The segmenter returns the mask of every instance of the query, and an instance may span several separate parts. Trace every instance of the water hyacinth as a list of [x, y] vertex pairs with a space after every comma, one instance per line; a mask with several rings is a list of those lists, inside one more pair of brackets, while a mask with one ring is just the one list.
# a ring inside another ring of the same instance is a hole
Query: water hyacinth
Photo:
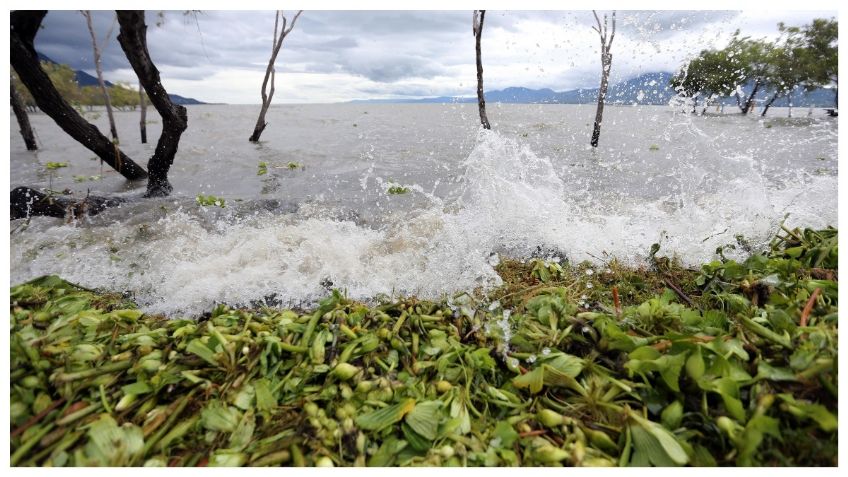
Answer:
[[544, 279], [539, 262], [498, 261], [504, 285], [487, 296], [463, 294], [437, 303], [408, 298], [365, 305], [334, 291], [311, 310], [234, 309], [221, 305], [196, 320], [146, 315], [119, 295], [99, 294], [49, 276], [11, 288], [11, 465], [68, 466], [523, 466], [836, 465], [837, 432], [838, 251], [836, 230], [786, 230], [768, 248], [739, 263], [725, 258], [691, 271], [653, 253], [649, 267], [639, 270], [612, 262], [588, 284], [586, 264], [545, 264]]

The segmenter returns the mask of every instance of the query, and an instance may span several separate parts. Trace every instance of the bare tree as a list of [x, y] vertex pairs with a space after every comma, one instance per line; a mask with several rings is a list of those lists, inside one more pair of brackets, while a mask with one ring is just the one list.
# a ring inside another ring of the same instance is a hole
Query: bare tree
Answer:
[[481, 123], [484, 129], [491, 129], [491, 127], [486, 114], [484, 93], [483, 84], [483, 71], [481, 55], [481, 38], [485, 14], [485, 10], [474, 10], [473, 17], [473, 33], [475, 37], [476, 60], [477, 76], [477, 95], [479, 112]]
[[601, 43], [602, 75], [600, 84], [596, 114], [591, 140], [591, 147], [597, 147], [599, 139], [605, 102], [608, 86], [612, 57], [610, 49], [615, 34], [616, 22], [615, 17], [617, 12], [613, 11], [611, 17], [611, 28], [608, 32], [608, 16], [604, 14], [603, 26], [597, 14], [593, 9], [593, 14], [595, 18], [597, 25], [592, 27], [599, 35]]
[[143, 86], [139, 80], [139, 94], [140, 116], [140, 129], [141, 143], [146, 145], [147, 141], [146, 120], [146, 109], [147, 111], [146, 95]]
[[[294, 16], [288, 29], [286, 28], [287, 20], [282, 11], [278, 10], [276, 14], [271, 56], [265, 74], [261, 89], [262, 103], [259, 116], [253, 132], [249, 139], [250, 142], [258, 142], [261, 135], [267, 125], [265, 121], [265, 117], [275, 91], [274, 81], [275, 77], [275, 62], [278, 54], [282, 46], [284, 38], [291, 32], [294, 27], [296, 21], [301, 14], [302, 10], [298, 11]], [[282, 28], [279, 28], [280, 17], [282, 20]], [[270, 90], [267, 89], [270, 78]]]
[[[85, 17], [87, 25], [91, 38], [94, 55], [95, 68], [100, 89], [103, 95], [108, 118], [110, 125], [110, 131], [114, 143], [119, 143], [118, 135], [112, 109], [111, 99], [103, 78], [101, 59], [101, 52], [93, 26], [91, 12], [88, 10], [82, 10], [81, 13]], [[111, 26], [104, 40], [104, 44], [108, 42], [108, 38], [112, 35], [112, 28]]]
[[36, 150], [38, 149], [32, 128], [29, 121], [27, 112], [13, 83], [11, 83], [11, 94], [10, 98], [12, 108], [18, 122], [20, 128], [20, 132], [24, 140], [27, 150]]
[[59, 93], [41, 66], [33, 44], [46, 11], [24, 10], [17, 10], [10, 13], [10, 61], [22, 83], [27, 87], [38, 107], [49, 116], [68, 134], [129, 180], [137, 180], [147, 177], [147, 172], [128, 157], [93, 125], [87, 122]]
[[173, 103], [161, 82], [159, 72], [149, 55], [146, 40], [147, 28], [144, 11], [118, 11], [117, 15], [120, 28], [118, 40], [126, 56], [143, 86], [149, 94], [150, 100], [162, 119], [162, 131], [153, 155], [148, 162], [148, 170], [149, 176], [146, 197], [170, 195], [172, 187], [168, 180], [168, 173], [174, 159], [182, 132], [187, 128], [187, 112], [185, 107]]

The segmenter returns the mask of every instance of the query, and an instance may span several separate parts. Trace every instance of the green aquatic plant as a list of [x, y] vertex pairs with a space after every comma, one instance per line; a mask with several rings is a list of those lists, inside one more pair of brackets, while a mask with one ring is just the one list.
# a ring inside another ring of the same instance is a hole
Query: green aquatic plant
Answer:
[[267, 162], [261, 160], [258, 164], [258, 168], [257, 175], [260, 176], [267, 174], [268, 170], [267, 171], [268, 166]]
[[196, 198], [196, 203], [201, 206], [215, 206], [223, 208], [226, 204], [225, 199], [217, 197], [212, 195], [208, 195], [198, 194]]
[[406, 194], [409, 192], [409, 188], [403, 186], [397, 185], [392, 185], [387, 189], [387, 193], [391, 195], [399, 195]]
[[433, 301], [404, 297], [366, 305], [335, 291], [308, 309], [236, 309], [222, 304], [196, 318], [167, 318], [142, 312], [122, 294], [97, 293], [50, 275], [10, 288], [10, 464], [47, 466], [345, 466], [526, 466], [833, 465], [837, 464], [838, 238], [836, 229], [785, 229], [769, 246], [742, 261], [718, 260], [691, 271], [654, 253], [655, 268], [629, 268], [613, 261], [603, 267], [564, 263], [543, 282], [537, 272], [540, 261], [501, 260], [497, 268], [505, 284], [489, 293], [475, 292]]

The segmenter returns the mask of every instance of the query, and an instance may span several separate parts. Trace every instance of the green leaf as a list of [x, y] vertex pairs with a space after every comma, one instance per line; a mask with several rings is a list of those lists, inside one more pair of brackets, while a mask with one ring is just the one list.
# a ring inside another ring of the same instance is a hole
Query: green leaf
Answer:
[[232, 396], [231, 403], [240, 409], [244, 411], [252, 409], [255, 395], [255, 391], [253, 386], [249, 384], [243, 386]]
[[635, 449], [645, 452], [652, 463], [657, 466], [666, 466], [683, 465], [689, 462], [688, 456], [675, 436], [662, 426], [630, 412], [629, 417], [636, 424], [631, 427]]
[[773, 381], [797, 381], [796, 375], [791, 371], [785, 368], [777, 368], [770, 365], [764, 361], [760, 361], [758, 364], [757, 378], [762, 379], [767, 379]]
[[458, 390], [458, 395], [451, 400], [450, 415], [453, 418], [446, 423], [445, 427], [457, 430], [462, 435], [467, 434], [471, 429], [470, 416], [466, 404], [461, 398], [464, 394], [463, 390]]
[[231, 432], [235, 430], [241, 418], [241, 414], [236, 408], [224, 405], [217, 401], [212, 401], [201, 413], [201, 425], [205, 428], [212, 431]]
[[486, 371], [490, 371], [496, 368], [496, 361], [491, 357], [489, 348], [485, 348], [480, 348], [470, 353], [466, 353], [468, 360], [474, 369]]
[[675, 466], [674, 460], [671, 460], [658, 441], [645, 429], [639, 425], [632, 425], [630, 428], [634, 447], [630, 465], [641, 467], [651, 465], [662, 467], [668, 467]]
[[218, 367], [219, 363], [215, 357], [215, 353], [211, 350], [199, 339], [193, 339], [187, 346], [186, 351], [193, 354], [197, 355], [205, 361], [214, 366]]
[[719, 394], [723, 401], [726, 409], [731, 416], [738, 421], [744, 423], [746, 420], [746, 414], [742, 402], [738, 399], [739, 393], [738, 385], [736, 381], [730, 378], [718, 378], [707, 384], [707, 389]]
[[693, 381], [697, 381], [704, 375], [705, 369], [705, 363], [700, 346], [696, 346], [694, 352], [690, 354], [686, 361], [685, 366], [688, 375]]
[[683, 404], [679, 401], [674, 401], [663, 410], [661, 414], [662, 425], [671, 430], [677, 429], [681, 424], [683, 412]]
[[679, 377], [682, 369], [685, 363], [686, 353], [682, 353], [674, 355], [667, 355], [659, 360], [665, 365], [660, 368], [660, 375], [669, 388], [676, 392], [680, 392], [679, 385]]
[[228, 449], [224, 449], [222, 450], [216, 450], [209, 459], [208, 465], [211, 467], [242, 467], [247, 461], [248, 457], [245, 453], [233, 451]]
[[76, 464], [87, 466], [101, 466], [109, 467], [130, 465], [135, 458], [140, 456], [144, 448], [144, 441], [142, 429], [130, 423], [126, 423], [119, 427], [112, 417], [104, 413], [99, 419], [91, 423], [88, 428], [88, 441], [84, 448], [84, 457]]
[[624, 366], [633, 373], [638, 373], [643, 374], [647, 372], [655, 371], [659, 372], [663, 380], [669, 388], [679, 393], [679, 377], [686, 360], [687, 352], [671, 355], [662, 355], [655, 349], [649, 346], [638, 348], [629, 354], [630, 359]]
[[270, 387], [270, 383], [265, 379], [260, 379], [254, 382], [255, 395], [256, 399], [256, 406], [259, 411], [270, 411], [276, 407], [277, 401], [271, 392]]
[[131, 395], [129, 394], [138, 395], [145, 394], [151, 392], [153, 389], [145, 382], [142, 381], [134, 383], [122, 387], [122, 392], [126, 395]]
[[432, 440], [425, 438], [416, 432], [405, 422], [401, 424], [401, 429], [406, 440], [412, 448], [418, 451], [426, 451], [432, 447]]
[[561, 373], [569, 376], [575, 378], [582, 372], [584, 365], [583, 359], [564, 353], [551, 353], [550, 358], [543, 360], [545, 364]]
[[825, 406], [806, 402], [798, 401], [790, 394], [783, 393], [778, 395], [785, 403], [786, 409], [796, 417], [812, 419], [817, 422], [821, 429], [827, 432], [832, 432], [837, 430], [838, 426], [838, 419]]
[[520, 376], [515, 377], [512, 382], [515, 387], [520, 389], [525, 388], [529, 388], [530, 392], [534, 394], [539, 393], [542, 389], [544, 381], [544, 371], [542, 366], [540, 366], [535, 368], [535, 369]]
[[565, 374], [545, 364], [540, 367], [543, 371], [543, 382], [545, 385], [552, 386], [565, 387], [585, 396], [587, 392], [583, 386], [573, 377], [567, 374]]
[[495, 438], [500, 440], [500, 448], [508, 449], [512, 447], [514, 442], [519, 438], [519, 434], [514, 429], [510, 423], [506, 421], [499, 421], [495, 428], [493, 435]]
[[229, 444], [230, 448], [234, 450], [243, 450], [251, 442], [256, 425], [254, 412], [252, 410], [246, 412], [240, 421], [238, 425], [230, 437]]
[[408, 425], [418, 434], [429, 440], [434, 440], [437, 436], [438, 428], [442, 415], [440, 411], [442, 405], [442, 401], [427, 401], [418, 404], [406, 415], [405, 420]]
[[391, 435], [383, 441], [382, 445], [379, 448], [368, 460], [367, 465], [371, 467], [384, 467], [392, 465], [393, 462], [398, 453], [399, 453], [408, 446], [407, 442], [399, 439], [393, 435]]
[[357, 417], [355, 421], [360, 428], [367, 430], [379, 430], [389, 426], [401, 420], [407, 414], [413, 410], [415, 406], [415, 399], [409, 398], [401, 402], [387, 407], [376, 410], [364, 415]]

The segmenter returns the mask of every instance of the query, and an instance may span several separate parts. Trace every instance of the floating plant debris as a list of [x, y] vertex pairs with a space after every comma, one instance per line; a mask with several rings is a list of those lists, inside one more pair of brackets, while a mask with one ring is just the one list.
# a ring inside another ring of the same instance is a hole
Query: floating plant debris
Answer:
[[497, 267], [505, 285], [484, 296], [465, 294], [438, 302], [404, 298], [372, 305], [357, 303], [335, 290], [312, 310], [234, 309], [221, 305], [196, 320], [146, 315], [121, 295], [96, 293], [50, 275], [11, 288], [10, 436], [12, 465], [69, 466], [351, 466], [493, 466], [540, 465], [607, 466], [747, 465], [830, 466], [837, 465], [838, 231], [785, 229], [768, 248], [741, 262], [722, 258], [693, 271], [653, 252], [649, 268], [634, 269], [612, 262], [587, 285], [586, 265], [501, 260]]

